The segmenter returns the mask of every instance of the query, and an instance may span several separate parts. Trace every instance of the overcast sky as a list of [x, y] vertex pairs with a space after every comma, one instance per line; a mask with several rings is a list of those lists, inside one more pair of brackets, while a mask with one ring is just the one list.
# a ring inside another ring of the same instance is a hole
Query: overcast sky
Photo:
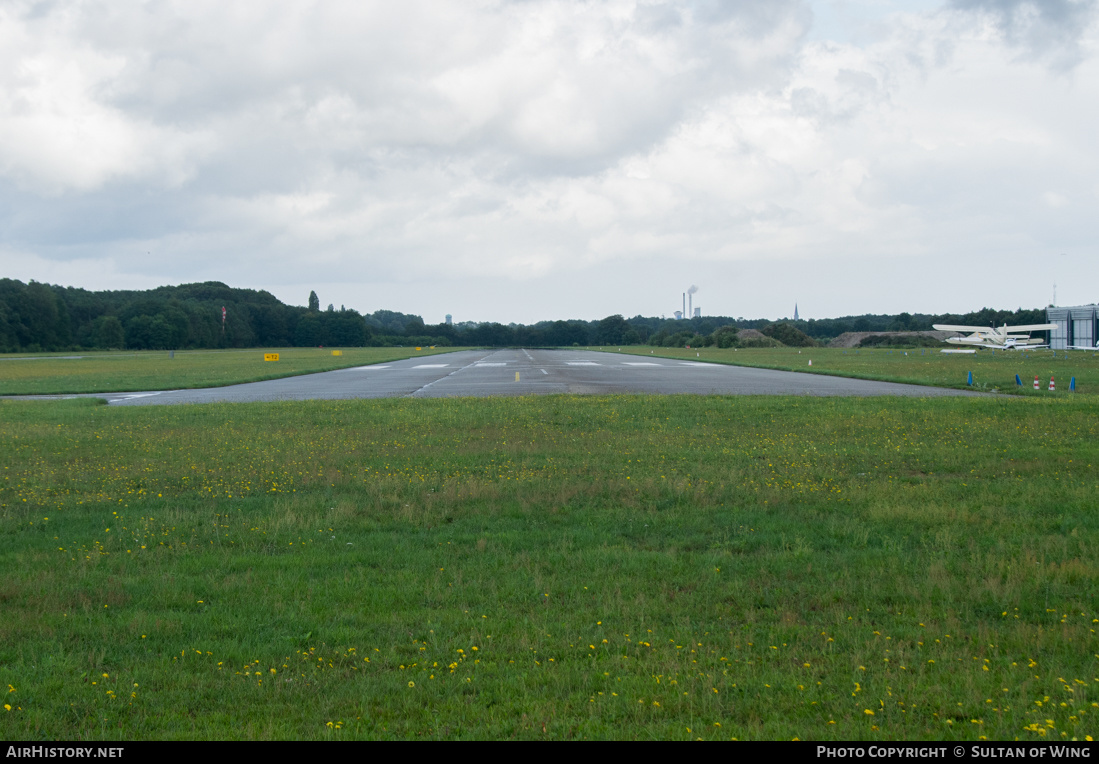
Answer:
[[270, 291], [289, 304], [304, 305], [311, 289], [328, 305], [418, 313], [429, 323], [453, 319], [529, 323], [546, 319], [672, 314], [692, 283], [702, 313], [750, 317], [806, 317], [1046, 306], [1079, 304], [1099, 299], [1099, 1], [1082, 0], [789, 0], [666, 2], [655, 0], [429, 0], [325, 2], [3, 0], [0, 4], [0, 276], [94, 289], [142, 288], [210, 280]]

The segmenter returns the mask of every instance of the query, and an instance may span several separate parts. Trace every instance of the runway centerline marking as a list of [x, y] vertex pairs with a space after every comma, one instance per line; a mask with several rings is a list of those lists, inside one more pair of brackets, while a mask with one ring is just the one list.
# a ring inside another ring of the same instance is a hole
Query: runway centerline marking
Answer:
[[475, 366], [478, 367], [503, 367], [508, 364], [505, 362], [492, 362], [490, 363], [476, 363]]
[[386, 365], [380, 366], [365, 366], [355, 367], [344, 369], [337, 370], [342, 372], [351, 371], [383, 370], [391, 368], [390, 366]]
[[624, 362], [624, 365], [628, 366], [639, 367], [659, 367], [663, 366], [663, 364], [648, 362]]
[[601, 364], [589, 361], [567, 361], [566, 364], [570, 366], [600, 366]]
[[412, 367], [414, 369], [429, 369], [444, 368], [448, 366], [448, 364], [423, 364]]
[[[475, 366], [489, 356], [483, 356], [483, 357], [451, 372], [444, 376], [434, 380], [423, 386], [417, 390], [406, 395], [405, 397], [414, 397], [416, 393], [421, 392], [432, 386], [441, 380], [446, 379], [464, 370]], [[435, 368], [446, 367], [447, 364], [435, 365]]]

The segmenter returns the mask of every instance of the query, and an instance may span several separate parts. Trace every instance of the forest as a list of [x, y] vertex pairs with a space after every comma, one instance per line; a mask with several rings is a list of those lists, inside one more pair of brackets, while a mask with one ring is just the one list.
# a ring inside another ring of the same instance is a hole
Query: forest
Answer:
[[685, 319], [613, 315], [597, 320], [551, 320], [530, 325], [493, 323], [425, 324], [420, 316], [383, 309], [365, 315], [343, 306], [321, 309], [319, 297], [311, 291], [305, 307], [286, 305], [268, 292], [209, 282], [160, 287], [149, 290], [94, 291], [0, 278], [0, 352], [9, 353], [102, 349], [163, 350], [210, 348], [434, 345], [438, 346], [547, 347], [644, 344], [671, 347], [733, 347], [761, 342], [757, 334], [751, 340], [740, 337], [741, 330], [756, 329], [772, 344], [807, 346], [822, 344], [845, 332], [884, 332], [930, 330], [933, 323], [981, 325], [1044, 323], [1045, 309], [983, 310], [966, 314], [911, 314], [850, 316], [818, 320], [754, 319], [708, 316]]

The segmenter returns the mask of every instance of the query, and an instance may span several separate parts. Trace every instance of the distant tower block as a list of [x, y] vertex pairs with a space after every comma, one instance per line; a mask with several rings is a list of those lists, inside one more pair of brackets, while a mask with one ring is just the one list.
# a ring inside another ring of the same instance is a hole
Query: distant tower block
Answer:
[[445, 319], [445, 324], [449, 326], [453, 324], [452, 318], [452, 314], [446, 314]]
[[799, 319], [799, 315], [797, 303], [795, 303], [795, 309], [794, 313], [793, 320], [798, 321]]
[[693, 310], [693, 317], [697, 318], [702, 316], [701, 315], [701, 308], [699, 307], [694, 307]]

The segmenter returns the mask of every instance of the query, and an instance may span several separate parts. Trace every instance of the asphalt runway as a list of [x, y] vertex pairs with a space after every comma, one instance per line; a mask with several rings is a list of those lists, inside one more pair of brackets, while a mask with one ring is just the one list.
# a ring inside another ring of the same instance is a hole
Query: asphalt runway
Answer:
[[[882, 382], [614, 353], [562, 350], [487, 350], [458, 352], [295, 377], [216, 388], [168, 391], [98, 394], [112, 405], [163, 405], [167, 404], [401, 397], [474, 397], [555, 394], [712, 394], [729, 395], [902, 396], [919, 397], [981, 395], [970, 391]], [[75, 396], [36, 396], [58, 398]]]

